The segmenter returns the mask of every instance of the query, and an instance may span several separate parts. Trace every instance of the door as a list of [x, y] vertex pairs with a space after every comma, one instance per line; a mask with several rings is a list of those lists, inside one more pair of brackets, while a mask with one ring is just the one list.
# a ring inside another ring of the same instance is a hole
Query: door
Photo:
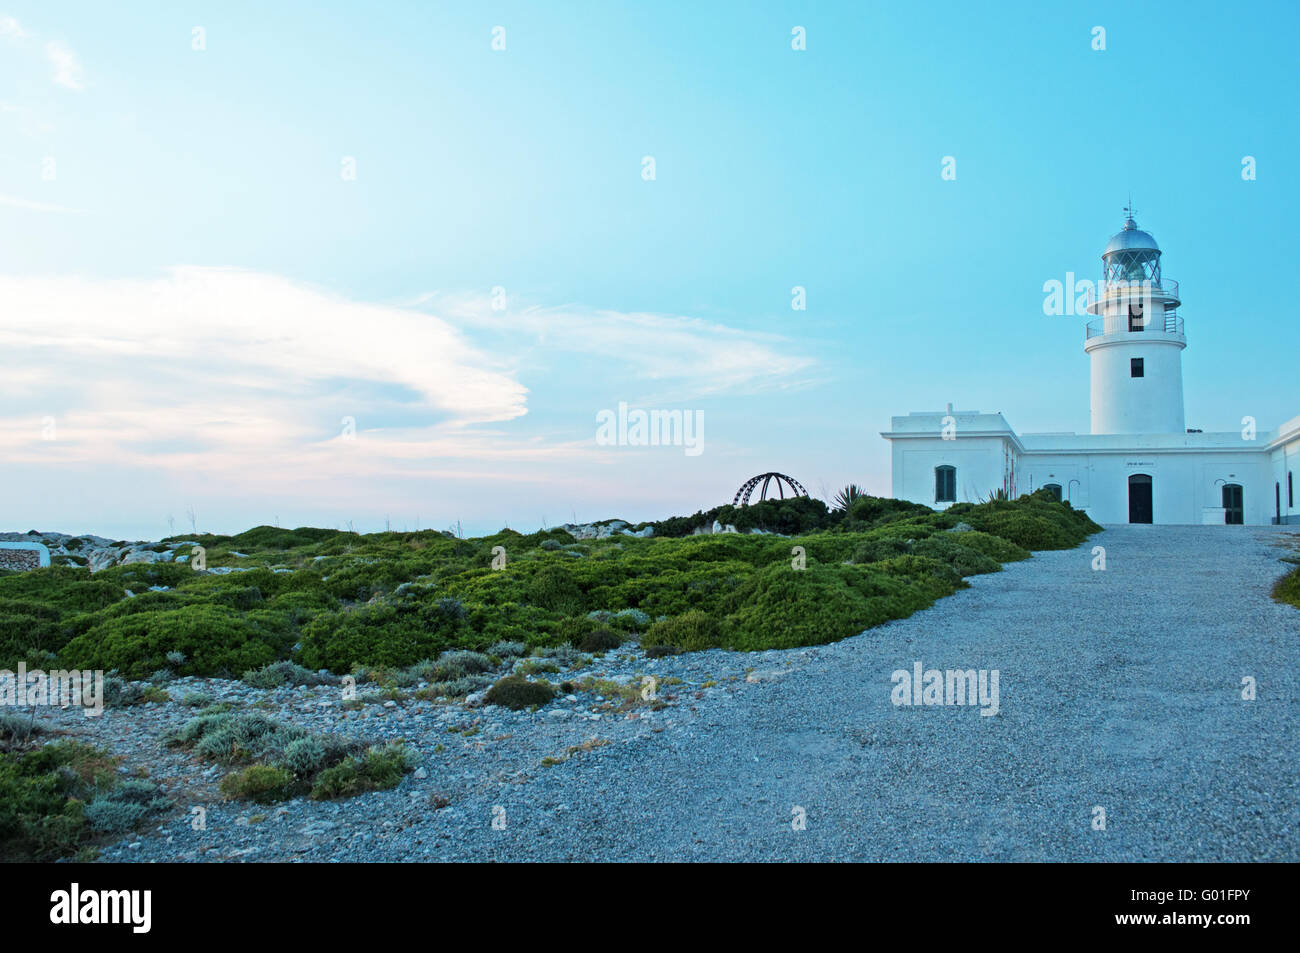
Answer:
[[1242, 525], [1244, 521], [1243, 490], [1242, 486], [1238, 484], [1225, 484], [1222, 488], [1222, 505], [1225, 511], [1225, 525]]
[[1153, 520], [1152, 478], [1148, 475], [1142, 474], [1135, 474], [1129, 478], [1129, 523], [1151, 524]]

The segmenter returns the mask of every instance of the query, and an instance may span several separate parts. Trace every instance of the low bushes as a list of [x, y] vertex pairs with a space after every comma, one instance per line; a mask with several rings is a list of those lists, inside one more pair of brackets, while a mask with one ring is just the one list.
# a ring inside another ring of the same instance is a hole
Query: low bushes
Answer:
[[722, 643], [722, 629], [719, 621], [714, 615], [698, 610], [691, 610], [679, 616], [663, 620], [650, 626], [641, 638], [643, 647], [652, 648], [662, 646], [670, 646], [677, 651], [696, 651], [720, 647]]
[[396, 667], [404, 667], [437, 655], [443, 649], [471, 634], [461, 605], [451, 600], [433, 604], [416, 602], [393, 605], [381, 603], [319, 615], [304, 628], [301, 641], [301, 659], [307, 667], [342, 672], [359, 662]]
[[199, 758], [239, 768], [221, 780], [220, 790], [226, 797], [269, 803], [308, 793], [314, 798], [342, 797], [396, 785], [404, 772], [413, 767], [414, 758], [401, 744], [391, 744], [359, 750], [357, 745], [330, 736], [311, 734], [304, 729], [278, 722], [256, 713], [215, 713], [194, 717], [168, 739], [173, 745], [193, 750]]
[[749, 650], [792, 647], [837, 641], [889, 620], [904, 617], [965, 585], [948, 564], [932, 558], [907, 555], [888, 559], [866, 567], [810, 564], [804, 571], [793, 571], [787, 566], [773, 566], [755, 575], [735, 596], [736, 609], [723, 620], [723, 644], [731, 648]]
[[[656, 525], [656, 537], [575, 540], [562, 530], [524, 535], [507, 530], [479, 540], [459, 540], [437, 532], [362, 534], [260, 527], [235, 537], [201, 537], [211, 568], [236, 563], [242, 571], [218, 574], [172, 563], [115, 567], [93, 574], [66, 566], [0, 576], [0, 667], [99, 668], [136, 681], [157, 674], [245, 677], [249, 684], [268, 689], [321, 682], [320, 669], [341, 676], [359, 666], [388, 673], [385, 688], [403, 689], [425, 680], [434, 698], [477, 691], [502, 660], [561, 647], [572, 651], [605, 652], [637, 632], [647, 650], [660, 654], [691, 646], [753, 649], [825, 642], [916, 610], [960, 586], [960, 578], [995, 571], [1003, 561], [1027, 558], [1030, 549], [1072, 547], [1099, 528], [1083, 514], [1040, 493], [1014, 500], [958, 504], [940, 512], [903, 501], [860, 496], [843, 512], [806, 498], [716, 509]], [[715, 519], [743, 532], [676, 537]], [[773, 606], [773, 615], [745, 604], [745, 597]], [[504, 547], [509, 560], [494, 570], [496, 546]]]
[[90, 860], [97, 835], [118, 835], [137, 828], [151, 817], [171, 807], [155, 785], [139, 781], [120, 782], [113, 759], [102, 750], [73, 741], [64, 740], [29, 750], [0, 751], [0, 861], [46, 861], [75, 855]]
[[338, 678], [322, 676], [312, 670], [288, 661], [279, 661], [256, 670], [246, 671], [241, 680], [252, 687], [269, 690], [283, 687], [312, 686], [323, 684], [337, 684]]
[[414, 767], [414, 758], [401, 742], [368, 748], [361, 756], [351, 755], [338, 764], [319, 773], [311, 791], [311, 797], [316, 800], [350, 797], [370, 791], [389, 789], [400, 783], [403, 774]]
[[499, 705], [516, 710], [521, 710], [544, 705], [551, 701], [556, 693], [554, 688], [547, 683], [530, 681], [521, 675], [509, 675], [494, 683], [485, 696], [485, 703]]
[[293, 789], [294, 775], [290, 770], [276, 766], [261, 764], [253, 764], [237, 772], [228, 775], [221, 780], [218, 788], [227, 798], [251, 800], [260, 803], [273, 803], [290, 797]]
[[1297, 567], [1278, 580], [1272, 591], [1272, 595], [1275, 600], [1295, 606], [1300, 608], [1300, 567]]

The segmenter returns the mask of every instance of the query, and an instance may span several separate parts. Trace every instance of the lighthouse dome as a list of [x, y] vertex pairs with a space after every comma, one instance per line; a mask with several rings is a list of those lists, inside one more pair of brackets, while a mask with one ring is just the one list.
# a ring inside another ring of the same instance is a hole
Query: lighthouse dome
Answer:
[[1104, 257], [1122, 251], [1148, 251], [1159, 252], [1159, 246], [1151, 234], [1137, 227], [1131, 219], [1125, 223], [1124, 228], [1110, 239], [1103, 253]]

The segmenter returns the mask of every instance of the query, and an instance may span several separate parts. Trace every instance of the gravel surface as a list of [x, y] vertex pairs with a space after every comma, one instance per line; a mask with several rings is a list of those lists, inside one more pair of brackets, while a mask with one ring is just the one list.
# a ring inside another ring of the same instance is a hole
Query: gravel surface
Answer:
[[[270, 807], [223, 801], [215, 788], [223, 772], [158, 743], [193, 713], [178, 703], [143, 705], [88, 719], [73, 711], [53, 712], [47, 721], [125, 757], [125, 771], [143, 765], [179, 804], [160, 826], [105, 849], [103, 860], [401, 861], [412, 860], [644, 860], [1243, 861], [1300, 859], [1296, 738], [1300, 610], [1271, 601], [1268, 590], [1287, 567], [1277, 559], [1300, 546], [1300, 535], [1282, 528], [1113, 526], [1075, 550], [1036, 554], [911, 617], [827, 647], [751, 654], [714, 651], [652, 661], [630, 646], [551, 680], [603, 674], [638, 686], [647, 673], [657, 677], [657, 703], [626, 704], [587, 690], [530, 713], [408, 700], [344, 712], [332, 687], [261, 692], [238, 683], [186, 678], [168, 687], [176, 700], [195, 687], [309, 728], [371, 739], [405, 738], [424, 760], [396, 789], [325, 804], [302, 799]], [[931, 667], [999, 671], [1000, 711], [990, 718], [971, 706], [894, 706], [891, 672]], [[206, 808], [206, 831], [191, 830], [189, 811]], [[1257, 679], [1257, 699], [1242, 699], [1242, 677]], [[1095, 545], [1105, 546], [1106, 571], [1093, 570]], [[1105, 830], [1093, 829], [1097, 806], [1105, 809]]]

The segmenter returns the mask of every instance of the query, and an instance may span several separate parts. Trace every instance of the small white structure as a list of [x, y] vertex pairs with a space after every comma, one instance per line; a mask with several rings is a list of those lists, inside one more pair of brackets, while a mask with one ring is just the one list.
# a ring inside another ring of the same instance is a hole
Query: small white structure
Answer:
[[51, 566], [51, 556], [48, 548], [44, 543], [20, 541], [0, 541], [0, 568], [20, 571]]
[[941, 508], [959, 501], [978, 502], [999, 489], [1013, 496], [1047, 487], [1100, 523], [1224, 524], [1300, 523], [1293, 472], [1300, 463], [1300, 415], [1270, 431], [1259, 431], [1251, 418], [1243, 419], [1241, 431], [1209, 434], [1185, 429], [1180, 352], [1186, 347], [1178, 283], [1162, 276], [1159, 248], [1150, 234], [1138, 228], [1130, 213], [1121, 231], [1111, 239], [1103, 255], [1104, 277], [1087, 310], [1098, 317], [1086, 326], [1084, 349], [1091, 361], [1091, 433], [1017, 434], [1000, 414], [947, 410], [892, 417], [891, 430], [882, 434], [892, 446], [892, 496]]

